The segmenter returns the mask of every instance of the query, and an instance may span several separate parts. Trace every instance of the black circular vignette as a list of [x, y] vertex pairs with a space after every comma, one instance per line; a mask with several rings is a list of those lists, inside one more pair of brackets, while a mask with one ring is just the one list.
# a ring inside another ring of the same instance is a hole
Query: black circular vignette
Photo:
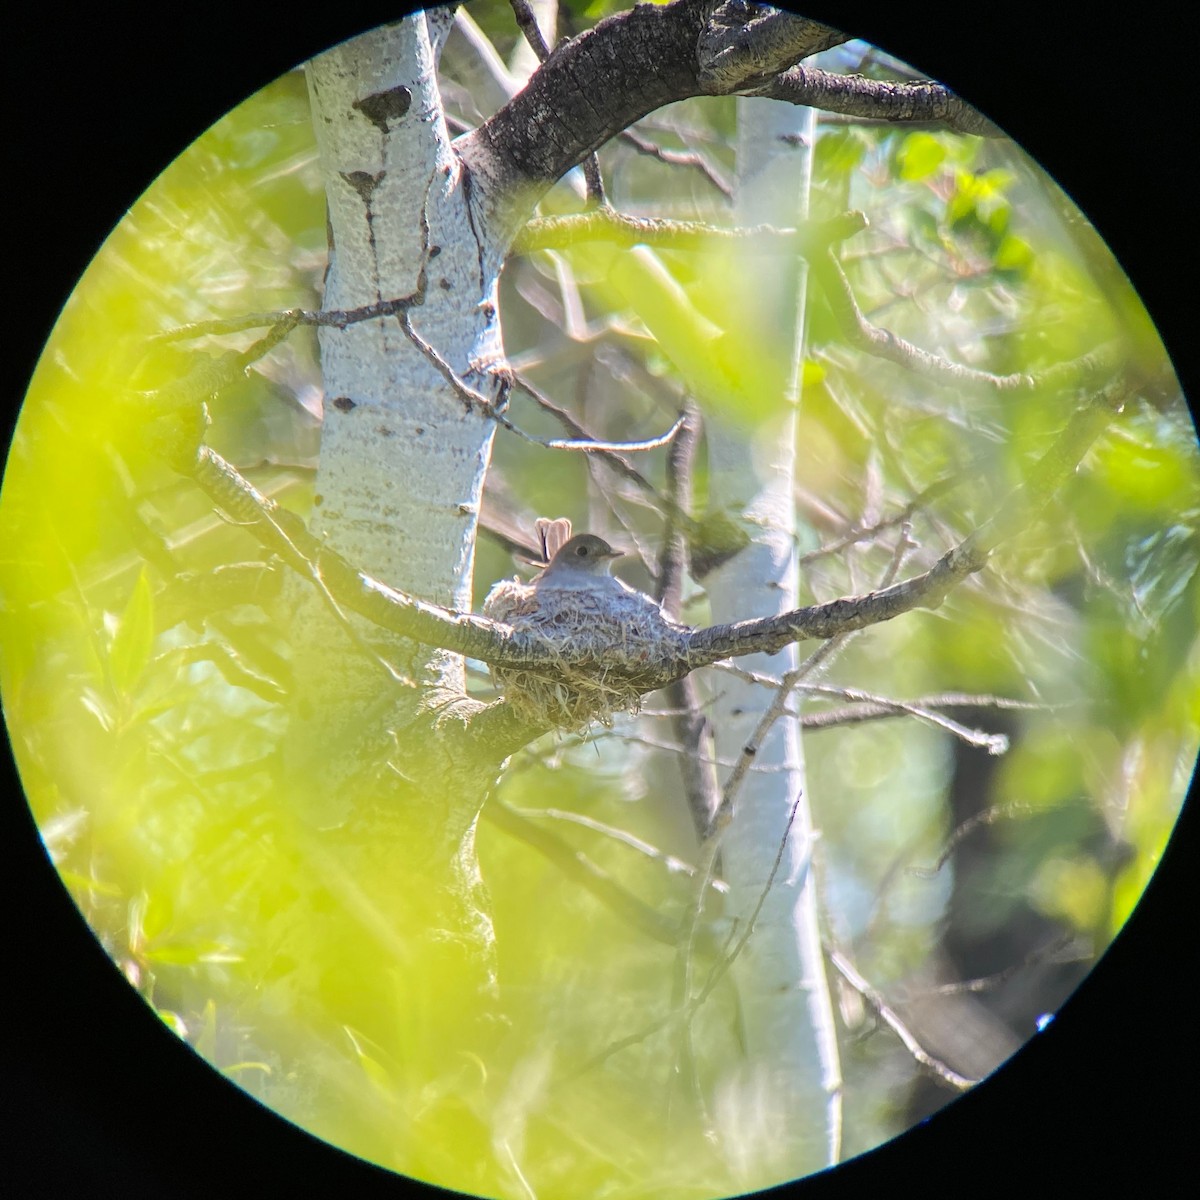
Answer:
[[[214, 1195], [442, 1195], [351, 1158], [304, 1134], [224, 1081], [154, 1019], [101, 949], [44, 855], [6, 746], [4, 763], [10, 788], [0, 840], [10, 941], [3, 1013], [5, 1153], [0, 1158], [0, 1184], [13, 1194], [54, 1195], [80, 1188], [95, 1196], [209, 1198]], [[330, 44], [399, 15], [406, 6], [348, 2], [280, 19], [277, 7], [207, 5], [183, 19], [159, 5], [123, 5], [119, 17], [62, 17], [20, 29], [10, 17], [6, 110], [17, 133], [9, 179], [8, 353], [3, 356], [7, 431], [57, 313], [105, 236], [154, 177], [195, 137], [258, 87]], [[1131, 920], [1077, 994], [1009, 1065], [971, 1094], [881, 1150], [770, 1195], [861, 1196], [888, 1187], [971, 1188], [973, 1194], [1048, 1195], [1092, 1186], [1101, 1195], [1166, 1193], [1195, 1155], [1188, 1136], [1198, 1061], [1190, 1029], [1187, 940], [1196, 933], [1196, 803], [1190, 799], [1159, 870]], [[1175, 64], [1187, 30], [1176, 6], [1140, 5], [1133, 21], [1106, 22], [1084, 6], [1005, 4], [984, 13], [941, 2], [865, 15], [846, 5], [807, 4], [805, 14], [855, 31], [960, 92], [1012, 134], [1071, 195], [1104, 236], [1150, 310], [1188, 392], [1195, 395], [1196, 288], [1179, 245], [1193, 227], [1180, 114], [1191, 112], [1187, 74]]]

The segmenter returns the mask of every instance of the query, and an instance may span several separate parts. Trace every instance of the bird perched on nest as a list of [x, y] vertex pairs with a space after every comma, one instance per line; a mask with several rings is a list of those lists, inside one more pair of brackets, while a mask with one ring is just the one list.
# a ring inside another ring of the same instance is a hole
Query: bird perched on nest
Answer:
[[587, 533], [572, 536], [570, 520], [539, 518], [536, 524], [545, 568], [528, 584], [517, 578], [502, 580], [493, 587], [483, 605], [483, 614], [521, 631], [535, 632], [556, 651], [584, 652], [592, 661], [587, 665], [555, 664], [553, 675], [495, 667], [492, 675], [508, 700], [529, 717], [577, 730], [593, 719], [609, 725], [614, 711], [637, 711], [641, 692], [621, 677], [639, 665], [680, 649], [689, 629], [670, 620], [653, 598], [632, 588], [610, 574], [613, 559], [622, 556], [600, 537]]

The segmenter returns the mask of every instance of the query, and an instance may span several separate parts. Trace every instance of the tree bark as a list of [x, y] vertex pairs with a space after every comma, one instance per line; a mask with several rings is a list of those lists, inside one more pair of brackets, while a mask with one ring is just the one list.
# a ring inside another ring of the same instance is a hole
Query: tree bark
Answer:
[[[814, 839], [799, 726], [793, 721], [778, 721], [754, 751], [753, 766], [736, 788], [727, 778], [719, 842], [724, 877], [731, 887], [730, 910], [744, 926], [756, 915], [753, 933], [734, 966], [747, 1043], [746, 1058], [732, 1068], [736, 1091], [770, 1098], [763, 1108], [780, 1116], [739, 1134], [748, 1162], [772, 1161], [780, 1172], [805, 1173], [836, 1160], [840, 1143], [840, 1068], [819, 932], [811, 857]], [[728, 622], [779, 614], [797, 607], [794, 441], [803, 345], [805, 272], [794, 258], [781, 269], [756, 273], [754, 294], [743, 297], [749, 346], [755, 326], [764, 325], [793, 346], [782, 414], [750, 436], [721, 420], [709, 421], [710, 502], [750, 528], [750, 544], [704, 577], [714, 620]], [[814, 126], [812, 111], [764, 101], [739, 101], [735, 209], [740, 224], [792, 225], [806, 216]], [[737, 678], [721, 677], [712, 712], [718, 760], [737, 761], [751, 742], [772, 697], [768, 690]], [[798, 665], [794, 643], [776, 656], [754, 655], [740, 663], [747, 669], [780, 676]], [[778, 854], [784, 855], [764, 897]]]
[[[450, 12], [419, 13], [336, 47], [308, 64], [311, 103], [326, 182], [331, 246], [323, 307], [353, 309], [416, 294], [422, 301], [409, 311], [319, 329], [325, 393], [322, 444], [311, 530], [325, 546], [413, 596], [469, 611], [478, 509], [495, 427], [476, 407], [467, 407], [406, 331], [404, 322], [493, 401], [500, 385], [487, 368], [503, 357], [495, 300], [499, 258], [473, 219], [465, 177], [450, 145], [435, 75]], [[475, 820], [500, 758], [489, 751], [469, 752], [463, 726], [485, 706], [466, 697], [463, 656], [383, 631], [338, 604], [320, 577], [319, 549], [294, 591], [294, 701], [286, 743], [290, 804], [315, 834], [313, 859], [324, 886], [350, 894], [367, 927], [404, 931], [405, 956], [415, 977], [437, 982], [442, 1016], [466, 1045], [478, 1013], [477, 992], [492, 982], [492, 934], [474, 850]], [[383, 1020], [392, 1007], [381, 994], [361, 1010]], [[362, 991], [373, 995], [386, 981], [363, 981]]]

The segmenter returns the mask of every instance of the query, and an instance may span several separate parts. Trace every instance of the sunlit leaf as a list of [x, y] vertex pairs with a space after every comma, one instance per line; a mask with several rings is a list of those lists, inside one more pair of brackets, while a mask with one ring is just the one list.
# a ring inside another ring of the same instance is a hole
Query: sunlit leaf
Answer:
[[154, 640], [153, 596], [147, 571], [143, 569], [139, 574], [128, 602], [118, 621], [112, 638], [109, 664], [114, 687], [121, 693], [128, 694], [137, 685], [149, 660]]
[[940, 139], [928, 133], [916, 132], [906, 137], [897, 155], [901, 178], [910, 181], [918, 181], [927, 178], [940, 168], [946, 158], [946, 149]]

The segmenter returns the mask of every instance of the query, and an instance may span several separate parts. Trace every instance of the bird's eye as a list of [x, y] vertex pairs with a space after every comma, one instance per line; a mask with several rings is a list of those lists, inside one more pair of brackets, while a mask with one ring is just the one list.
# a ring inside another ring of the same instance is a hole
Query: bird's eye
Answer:
[[589, 553], [587, 545], [582, 545], [577, 547], [576, 554], [580, 557], [586, 557]]

